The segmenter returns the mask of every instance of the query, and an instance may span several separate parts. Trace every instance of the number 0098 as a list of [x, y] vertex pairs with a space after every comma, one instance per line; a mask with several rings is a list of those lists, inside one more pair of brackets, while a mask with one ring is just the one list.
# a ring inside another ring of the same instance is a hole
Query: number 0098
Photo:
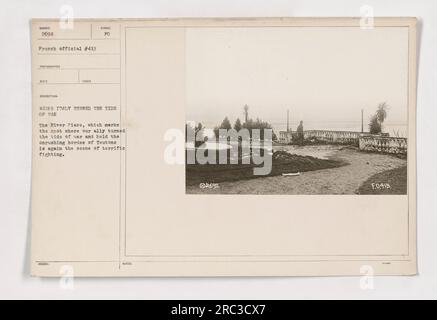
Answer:
[[44, 31], [41, 33], [42, 37], [50, 37], [54, 36], [54, 33], [51, 31]]

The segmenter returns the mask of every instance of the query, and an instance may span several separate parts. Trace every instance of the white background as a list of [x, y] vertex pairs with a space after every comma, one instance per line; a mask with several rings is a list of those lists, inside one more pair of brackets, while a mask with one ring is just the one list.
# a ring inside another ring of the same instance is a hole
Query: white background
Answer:
[[[58, 299], [77, 298], [206, 299], [254, 299], [365, 298], [437, 298], [437, 186], [436, 179], [437, 101], [437, 0], [331, 0], [221, 0], [129, 1], [101, 0], [97, 1], [77, 0], [73, 1], [41, 0], [0, 0], [0, 200], [0, 298], [37, 298]], [[62, 289], [58, 279], [29, 278], [30, 232], [31, 125], [31, 85], [29, 18], [58, 18], [62, 5], [72, 5], [76, 17], [90, 18], [207, 17], [246, 17], [309, 16], [360, 16], [360, 6], [371, 5], [376, 16], [415, 16], [420, 18], [417, 118], [418, 162], [418, 241], [419, 277], [379, 277], [374, 280], [374, 290], [361, 290], [359, 277], [341, 278], [246, 278], [134, 279], [75, 279], [73, 290]]]

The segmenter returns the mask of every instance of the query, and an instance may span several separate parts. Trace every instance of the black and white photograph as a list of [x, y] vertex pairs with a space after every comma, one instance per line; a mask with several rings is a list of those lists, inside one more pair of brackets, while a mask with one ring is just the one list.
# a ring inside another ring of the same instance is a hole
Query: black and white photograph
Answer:
[[187, 81], [186, 116], [186, 190], [187, 194], [373, 194], [407, 194], [408, 102], [408, 40], [408, 27], [377, 27], [370, 29], [366, 26], [321, 28], [309, 27], [210, 28], [192, 29], [187, 32], [186, 77]]

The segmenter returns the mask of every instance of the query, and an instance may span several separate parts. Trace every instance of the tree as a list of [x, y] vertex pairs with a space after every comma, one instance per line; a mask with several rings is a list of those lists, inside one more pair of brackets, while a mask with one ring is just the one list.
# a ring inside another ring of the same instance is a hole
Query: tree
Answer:
[[381, 132], [381, 125], [378, 119], [378, 117], [376, 114], [371, 117], [369, 125], [369, 130], [370, 134], [380, 134]]
[[379, 104], [376, 112], [376, 116], [379, 123], [382, 129], [382, 124], [385, 120], [387, 117], [387, 111], [389, 107], [387, 103], [385, 102]]
[[[259, 129], [260, 131], [260, 139], [263, 140], [264, 138], [264, 130], [267, 129], [272, 129], [271, 124], [258, 118], [255, 121], [251, 119], [249, 119], [243, 124], [243, 128], [248, 129], [251, 137], [252, 137], [252, 133], [253, 129]], [[272, 139], [275, 135], [273, 131], [273, 129], [272, 131]]]
[[387, 111], [389, 107], [387, 103], [383, 102], [378, 105], [377, 109], [375, 114], [371, 117], [369, 125], [369, 130], [371, 134], [380, 134], [382, 131], [382, 125], [385, 120], [387, 117]]
[[203, 133], [204, 129], [202, 124], [200, 122], [195, 128], [195, 147], [199, 147], [200, 146], [205, 142], [205, 138]]
[[216, 138], [219, 138], [219, 129], [221, 129], [217, 126], [215, 127], [214, 127], [213, 131]]
[[238, 117], [237, 120], [236, 120], [234, 125], [234, 129], [238, 132], [242, 129], [242, 125], [240, 120]]
[[203, 136], [203, 125], [200, 123], [196, 126], [195, 130], [195, 134], [196, 138], [199, 132], [199, 137]]
[[[194, 126], [192, 124], [187, 122], [185, 125], [185, 133], [186, 141], [187, 143], [189, 138], [190, 140], [194, 138], [194, 144], [196, 148], [203, 144], [205, 141], [204, 132], [204, 128], [202, 124], [200, 123], [196, 126], [192, 127]], [[194, 130], [194, 137], [189, 137], [188, 135], [188, 131], [189, 129], [192, 133]]]
[[232, 129], [232, 126], [228, 118], [229, 117], [225, 117], [220, 126], [220, 129], [224, 129], [228, 130]]

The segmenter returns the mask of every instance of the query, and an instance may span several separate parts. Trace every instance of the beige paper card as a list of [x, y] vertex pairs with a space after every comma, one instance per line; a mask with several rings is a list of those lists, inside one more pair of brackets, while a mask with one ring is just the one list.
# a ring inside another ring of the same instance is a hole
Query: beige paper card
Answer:
[[32, 21], [33, 159], [32, 188], [32, 275], [40, 276], [295, 276], [362, 275], [416, 275], [416, 18], [377, 18], [369, 22], [354, 18], [270, 18], [266, 19], [221, 19]]

